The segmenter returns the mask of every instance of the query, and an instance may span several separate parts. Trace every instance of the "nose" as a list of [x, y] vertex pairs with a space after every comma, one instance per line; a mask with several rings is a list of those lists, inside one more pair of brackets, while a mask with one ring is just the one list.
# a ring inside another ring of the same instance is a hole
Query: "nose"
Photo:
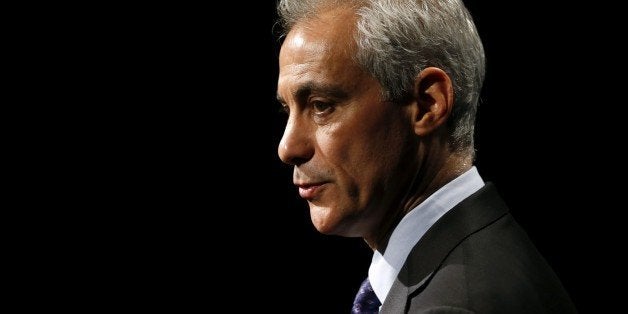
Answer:
[[278, 154], [280, 158], [284, 163], [297, 166], [310, 160], [314, 153], [314, 149], [312, 143], [310, 131], [306, 123], [300, 121], [294, 113], [289, 118], [281, 140], [278, 147]]

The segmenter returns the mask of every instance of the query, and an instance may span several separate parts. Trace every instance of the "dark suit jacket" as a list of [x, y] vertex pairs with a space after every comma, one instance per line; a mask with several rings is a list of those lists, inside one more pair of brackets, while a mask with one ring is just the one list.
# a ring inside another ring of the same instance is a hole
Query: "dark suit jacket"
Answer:
[[574, 306], [559, 280], [522, 229], [513, 218], [492, 184], [487, 183], [484, 187], [457, 205], [433, 225], [412, 250], [381, 308], [382, 313], [577, 313]]

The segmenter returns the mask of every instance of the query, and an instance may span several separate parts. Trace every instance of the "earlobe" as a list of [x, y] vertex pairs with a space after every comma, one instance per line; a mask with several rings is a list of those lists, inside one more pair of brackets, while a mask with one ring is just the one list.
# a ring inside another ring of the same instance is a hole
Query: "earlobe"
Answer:
[[452, 82], [449, 76], [441, 69], [434, 67], [429, 67], [420, 72], [415, 81], [413, 94], [417, 109], [414, 118], [415, 133], [420, 136], [424, 136], [445, 125], [453, 109], [454, 95]]

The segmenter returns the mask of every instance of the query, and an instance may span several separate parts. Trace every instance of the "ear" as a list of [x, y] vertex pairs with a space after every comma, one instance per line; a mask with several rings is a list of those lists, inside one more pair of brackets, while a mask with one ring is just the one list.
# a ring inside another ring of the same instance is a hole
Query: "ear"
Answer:
[[416, 135], [423, 136], [431, 133], [446, 123], [449, 118], [453, 108], [454, 99], [453, 86], [450, 77], [441, 69], [434, 67], [428, 67], [419, 73], [415, 80], [413, 94], [414, 100], [416, 103], [414, 115], [414, 127]]

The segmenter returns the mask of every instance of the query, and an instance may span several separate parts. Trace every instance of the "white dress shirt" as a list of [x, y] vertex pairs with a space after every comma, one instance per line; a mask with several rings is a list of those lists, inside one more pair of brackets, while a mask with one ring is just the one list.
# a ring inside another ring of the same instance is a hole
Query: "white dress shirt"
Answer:
[[434, 223], [457, 204], [484, 186], [484, 182], [475, 167], [472, 168], [442, 187], [405, 215], [393, 231], [383, 256], [379, 251], [375, 250], [369, 270], [369, 279], [374, 291], [381, 302], [384, 302], [395, 280], [406, 260], [411, 250]]

